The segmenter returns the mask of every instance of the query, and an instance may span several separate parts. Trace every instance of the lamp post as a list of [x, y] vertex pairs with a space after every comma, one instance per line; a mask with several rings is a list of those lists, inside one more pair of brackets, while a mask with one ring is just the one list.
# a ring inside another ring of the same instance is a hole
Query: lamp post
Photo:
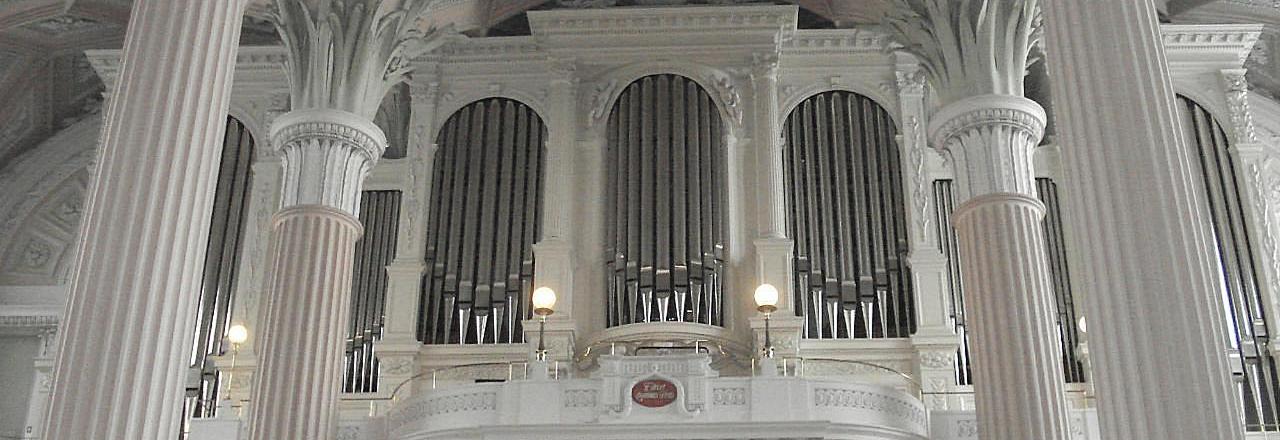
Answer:
[[538, 347], [535, 356], [536, 361], [544, 363], [547, 361], [547, 351], [545, 347], [545, 322], [548, 316], [554, 314], [554, 306], [557, 300], [555, 291], [547, 287], [539, 287], [532, 293], [532, 301], [534, 308], [534, 314], [539, 317], [539, 336]]
[[248, 340], [248, 332], [247, 327], [242, 324], [235, 324], [227, 329], [226, 334], [227, 341], [231, 344], [231, 352], [232, 354], [230, 366], [228, 370], [224, 398], [229, 403], [231, 407], [239, 409], [239, 405], [236, 405], [232, 397], [232, 380], [236, 366], [239, 346]]
[[755, 290], [754, 297], [758, 311], [764, 314], [765, 324], [765, 334], [764, 347], [761, 355], [763, 371], [767, 375], [772, 375], [768, 373], [777, 373], [769, 368], [773, 365], [774, 349], [771, 341], [770, 326], [771, 314], [777, 310], [777, 306], [779, 295], [777, 288], [770, 284], [766, 283], [761, 285]]

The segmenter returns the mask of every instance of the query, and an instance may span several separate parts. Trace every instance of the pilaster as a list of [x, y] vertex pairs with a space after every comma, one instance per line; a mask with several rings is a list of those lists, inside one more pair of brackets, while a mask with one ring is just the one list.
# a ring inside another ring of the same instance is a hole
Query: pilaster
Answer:
[[1243, 439], [1239, 396], [1230, 378], [1223, 327], [1222, 276], [1217, 264], [1194, 155], [1181, 132], [1166, 51], [1154, 5], [1148, 0], [1116, 0], [1101, 2], [1044, 2], [1046, 50], [1052, 90], [1058, 101], [1058, 132], [1063, 140], [1064, 210], [1075, 227], [1071, 239], [1081, 255], [1079, 270], [1082, 291], [1096, 293], [1085, 295], [1089, 351], [1103, 438]]
[[181, 426], [183, 401], [182, 381], [187, 372], [198, 307], [196, 299], [208, 236], [213, 197], [245, 0], [136, 0], [125, 40], [122, 75], [114, 86], [101, 137], [101, 153], [80, 231], [82, 237], [62, 331], [64, 341], [58, 352], [44, 437], [55, 439], [100, 440], [173, 438]]

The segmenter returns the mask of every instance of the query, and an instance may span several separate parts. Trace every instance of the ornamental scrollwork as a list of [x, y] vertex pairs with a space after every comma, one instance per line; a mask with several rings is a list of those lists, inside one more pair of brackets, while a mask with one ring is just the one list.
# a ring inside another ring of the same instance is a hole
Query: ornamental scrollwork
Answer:
[[1255, 125], [1252, 117], [1249, 100], [1249, 87], [1244, 70], [1223, 72], [1223, 78], [1226, 89], [1226, 98], [1229, 115], [1237, 143], [1255, 143], [1258, 139]]
[[943, 351], [927, 351], [919, 354], [919, 360], [921, 367], [931, 369], [950, 369], [955, 367], [955, 353]]

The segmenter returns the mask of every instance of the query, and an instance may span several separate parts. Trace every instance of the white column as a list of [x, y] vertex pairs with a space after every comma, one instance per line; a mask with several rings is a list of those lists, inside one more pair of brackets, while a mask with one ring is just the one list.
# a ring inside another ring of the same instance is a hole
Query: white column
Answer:
[[951, 155], [955, 167], [957, 188], [961, 201], [953, 216], [962, 261], [976, 403], [982, 437], [989, 440], [1041, 439], [1064, 440], [1069, 438], [1063, 376], [1054, 317], [1054, 299], [1043, 235], [1044, 206], [1035, 196], [1032, 152], [1044, 133], [1045, 115], [1039, 104], [1024, 98], [1008, 95], [982, 95], [953, 102], [936, 113], [930, 127], [936, 143]]
[[1222, 322], [1222, 276], [1217, 266], [1204, 199], [1191, 151], [1180, 133], [1170, 76], [1162, 44], [1155, 7], [1151, 0], [1112, 0], [1104, 1], [1045, 1], [1047, 52], [1063, 150], [1065, 210], [1075, 226], [1074, 245], [1082, 255], [1080, 272], [1089, 327], [1089, 347], [1104, 439], [1239, 439], [1243, 437], [1238, 398], [1231, 385]]
[[180, 429], [184, 381], [192, 345], [200, 277], [208, 234], [214, 188], [245, 1], [167, 0], [136, 0], [125, 41], [123, 71], [115, 87], [104, 124], [100, 159], [82, 227], [77, 269], [73, 275], [54, 380], [46, 438], [64, 440], [171, 439]]
[[260, 322], [258, 383], [252, 395], [251, 439], [333, 439], [337, 428], [337, 402], [341, 386], [345, 336], [349, 324], [352, 265], [355, 244], [363, 230], [356, 215], [363, 180], [387, 146], [382, 131], [367, 118], [340, 110], [311, 109], [294, 111], [277, 118], [272, 129], [272, 143], [279, 148], [284, 167], [282, 209], [273, 217], [270, 294]]

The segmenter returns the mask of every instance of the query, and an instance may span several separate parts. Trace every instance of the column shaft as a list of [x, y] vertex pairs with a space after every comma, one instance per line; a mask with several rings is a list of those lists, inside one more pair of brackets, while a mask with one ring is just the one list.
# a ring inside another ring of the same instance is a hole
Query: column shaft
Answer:
[[1231, 386], [1222, 321], [1222, 275], [1216, 261], [1201, 180], [1193, 166], [1192, 151], [1180, 135], [1171, 80], [1161, 38], [1155, 5], [1151, 0], [1112, 0], [1104, 1], [1045, 1], [1047, 54], [1063, 147], [1064, 193], [1082, 268], [1079, 272], [1089, 324], [1089, 340], [1103, 437], [1119, 439], [1242, 439], [1239, 398]]
[[218, 163], [223, 137], [244, 1], [170, 0], [136, 0], [125, 40], [123, 70], [111, 100], [103, 130], [100, 158], [81, 231], [82, 241], [62, 330], [65, 339], [59, 351], [45, 438], [75, 440], [170, 439], [178, 434], [182, 418], [183, 386], [191, 351], [199, 289]]
[[345, 334], [350, 312], [351, 266], [355, 243], [363, 232], [358, 219], [345, 211], [320, 205], [306, 205], [287, 208], [276, 214], [273, 227], [271, 299], [261, 322], [263, 326], [258, 375], [262, 378], [253, 395], [251, 438], [266, 440], [288, 439], [321, 440], [334, 438], [338, 422], [337, 401], [341, 387]]
[[959, 241], [960, 258], [964, 265], [964, 281], [973, 359], [972, 364], [980, 431], [983, 439], [1042, 439], [1066, 440], [1068, 436], [1063, 376], [1054, 321], [1054, 300], [1042, 230], [1043, 204], [1031, 196], [1005, 193], [982, 196], [970, 200], [957, 210], [954, 221]]

